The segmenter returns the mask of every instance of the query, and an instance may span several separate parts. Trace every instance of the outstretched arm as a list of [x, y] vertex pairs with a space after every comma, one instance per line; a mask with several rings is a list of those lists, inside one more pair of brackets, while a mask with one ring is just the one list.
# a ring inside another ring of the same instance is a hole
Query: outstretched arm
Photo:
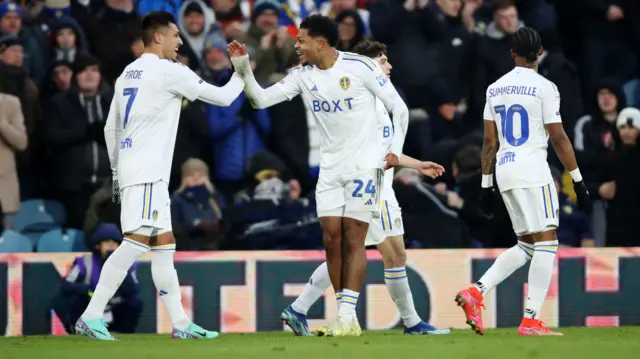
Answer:
[[488, 188], [493, 186], [493, 175], [496, 163], [496, 154], [498, 147], [496, 123], [492, 120], [484, 119], [484, 130], [483, 143], [481, 155], [482, 177], [482, 188]]
[[434, 179], [440, 176], [445, 172], [444, 167], [436, 163], [427, 161], [421, 161], [406, 155], [402, 154], [399, 160], [399, 166], [410, 168], [417, 170], [423, 175]]
[[236, 41], [234, 41], [228, 45], [228, 51], [237, 74], [241, 77], [245, 84], [244, 88], [248, 98], [252, 104], [254, 108], [261, 109], [266, 108], [293, 98], [301, 92], [295, 80], [291, 74], [284, 79], [264, 90], [256, 81], [250, 66], [249, 59], [244, 46]]
[[238, 75], [234, 73], [232, 77], [228, 83], [222, 87], [218, 87], [207, 83], [191, 70], [187, 67], [177, 63], [168, 65], [171, 66], [166, 72], [165, 85], [170, 92], [188, 99], [189, 101], [193, 101], [197, 99], [210, 104], [218, 106], [229, 106], [240, 94], [244, 87], [244, 83]]

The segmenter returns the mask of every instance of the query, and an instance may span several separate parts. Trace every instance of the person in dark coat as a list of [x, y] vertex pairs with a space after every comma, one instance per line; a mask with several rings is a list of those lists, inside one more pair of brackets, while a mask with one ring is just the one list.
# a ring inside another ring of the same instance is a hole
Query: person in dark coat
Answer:
[[[89, 303], [91, 297], [97, 286], [102, 268], [106, 260], [123, 240], [121, 232], [115, 224], [107, 223], [102, 223], [93, 236], [91, 253], [82, 256], [76, 257], [69, 272], [63, 281], [60, 293], [54, 299], [52, 305], [53, 310], [62, 322], [66, 331], [70, 334], [74, 333], [74, 325]], [[104, 317], [111, 331], [123, 333], [134, 333], [142, 313], [143, 303], [139, 296], [140, 288], [136, 273], [138, 265], [134, 262], [114, 296], [109, 302], [105, 310]]]

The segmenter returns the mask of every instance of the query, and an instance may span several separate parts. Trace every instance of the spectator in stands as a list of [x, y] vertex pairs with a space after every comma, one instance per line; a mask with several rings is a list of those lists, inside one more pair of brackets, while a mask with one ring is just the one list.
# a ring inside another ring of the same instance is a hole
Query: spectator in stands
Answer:
[[251, 25], [249, 27], [248, 31], [236, 38], [236, 39], [255, 52], [255, 56], [256, 66], [254, 72], [257, 81], [264, 85], [270, 85], [280, 80], [286, 72], [286, 70], [299, 60], [294, 50], [295, 41], [289, 34], [287, 28], [279, 26], [280, 6], [278, 0], [259, 0], [255, 2]]
[[0, 93], [10, 94], [19, 98], [24, 118], [24, 122], [30, 146], [24, 151], [16, 154], [16, 161], [19, 177], [21, 193], [21, 199], [33, 198], [40, 195], [37, 183], [40, 176], [37, 160], [37, 154], [36, 127], [40, 122], [41, 110], [38, 89], [35, 83], [29, 77], [23, 64], [24, 54], [24, 49], [19, 38], [14, 36], [0, 37]]
[[[539, 58], [539, 73], [556, 85], [562, 97], [560, 104], [560, 112], [565, 130], [571, 139], [574, 137], [574, 130], [575, 124], [580, 117], [584, 114], [578, 70], [575, 64], [566, 58], [560, 45], [560, 39], [556, 30], [550, 28], [539, 32], [542, 39], [544, 51]], [[551, 148], [549, 153], [555, 153]]]
[[62, 60], [54, 62], [52, 66], [52, 69], [47, 80], [46, 80], [42, 90], [41, 97], [44, 102], [57, 93], [68, 91], [70, 89], [73, 75], [72, 65], [70, 62]]
[[259, 151], [251, 159], [248, 172], [251, 176], [253, 185], [249, 186], [246, 192], [230, 209], [227, 216], [230, 230], [229, 237], [229, 244], [236, 249], [316, 249], [321, 247], [321, 236], [315, 208], [315, 197], [313, 193], [306, 197], [301, 197], [301, 187], [299, 181], [291, 176], [283, 161], [275, 155], [267, 151]]
[[119, 228], [121, 228], [120, 205], [113, 201], [113, 185], [112, 178], [108, 177], [103, 186], [91, 195], [88, 209], [86, 213], [83, 229], [86, 247], [91, 249], [92, 245], [90, 241], [101, 223], [113, 223]]
[[578, 161], [583, 172], [584, 179], [593, 200], [593, 212], [591, 216], [593, 234], [597, 246], [604, 246], [606, 234], [606, 201], [611, 200], [615, 194], [615, 186], [612, 181], [607, 180], [609, 176], [607, 169], [612, 160], [612, 156], [618, 133], [616, 129], [616, 121], [619, 113], [626, 105], [626, 99], [619, 81], [613, 78], [607, 78], [600, 81], [597, 85], [592, 98], [589, 102], [591, 109], [590, 113], [580, 118], [576, 123], [574, 134], [574, 147]]
[[184, 42], [179, 51], [180, 53], [189, 58], [189, 66], [194, 70], [199, 69], [202, 65], [202, 60], [207, 36], [215, 32], [222, 34], [222, 30], [216, 22], [215, 15], [212, 9], [207, 6], [203, 0], [186, 0], [181, 5], [179, 14], [177, 19], [182, 38]]
[[607, 246], [630, 247], [638, 245], [637, 229], [640, 216], [640, 148], [640, 110], [633, 108], [626, 108], [620, 112], [616, 122], [619, 141], [615, 149], [615, 157], [608, 169], [613, 185], [613, 198], [609, 201], [607, 211]]
[[43, 57], [44, 52], [42, 34], [38, 29], [23, 26], [22, 19], [23, 12], [19, 5], [12, 1], [0, 3], [0, 35], [5, 36], [11, 35], [19, 38], [24, 51], [24, 65], [33, 81], [39, 86], [45, 78], [47, 63]]
[[203, 160], [191, 158], [182, 164], [182, 177], [180, 186], [171, 198], [171, 209], [174, 233], [178, 250], [214, 250], [219, 248], [224, 238], [222, 219], [226, 205], [222, 196], [215, 188], [209, 178], [209, 168]]
[[356, 11], [361, 19], [364, 29], [365, 34], [369, 34], [369, 13], [366, 9], [362, 9], [358, 8], [358, 0], [330, 0], [322, 2], [319, 6], [319, 13], [329, 17], [339, 22], [337, 16], [344, 11], [348, 10], [352, 11]]
[[51, 100], [46, 109], [47, 119], [44, 123], [43, 137], [52, 153], [53, 172], [51, 176], [52, 185], [56, 197], [64, 204], [67, 214], [68, 225], [73, 228], [82, 228], [90, 197], [111, 175], [111, 170], [105, 142], [104, 126], [114, 91], [102, 80], [98, 60], [90, 55], [82, 54], [77, 56], [74, 66], [74, 78], [72, 88], [67, 92], [58, 94]]
[[[123, 239], [120, 229], [114, 224], [108, 223], [102, 223], [92, 238], [91, 253], [86, 255], [76, 257], [69, 272], [63, 282], [60, 293], [54, 298], [52, 306], [56, 314], [60, 319], [69, 334], [75, 333], [74, 328], [75, 323], [86, 308], [99, 280], [102, 267], [107, 259], [119, 245]], [[143, 303], [140, 297], [140, 288], [136, 273], [138, 264], [134, 262], [114, 296], [109, 302], [105, 310], [104, 317], [111, 331], [123, 333], [134, 333], [142, 313]]]
[[489, 85], [514, 68], [514, 64], [510, 54], [511, 46], [511, 37], [520, 27], [524, 26], [523, 22], [519, 20], [518, 11], [511, 1], [507, 0], [497, 0], [493, 9], [493, 22], [488, 26], [485, 36], [477, 38], [473, 59], [475, 66], [471, 73], [471, 94], [469, 114], [473, 118], [482, 118], [482, 113], [486, 99], [486, 90]]
[[[239, 0], [210, 0], [209, 2], [215, 13], [216, 22], [221, 26], [226, 39], [235, 39], [245, 31], [246, 27], [246, 16], [243, 12], [240, 5], [241, 5]], [[254, 5], [254, 12], [255, 10], [255, 3]]]
[[[90, 11], [86, 17], [77, 19], [86, 31], [91, 53], [95, 55], [104, 65], [102, 69], [102, 75], [108, 84], [113, 86], [117, 78], [128, 64], [133, 60], [131, 50], [131, 46], [139, 35], [141, 25], [132, 0], [105, 0], [103, 4], [98, 4]], [[130, 58], [131, 61], [122, 61], [123, 59]]]
[[19, 211], [20, 197], [19, 185], [14, 152], [26, 149], [28, 141], [26, 130], [24, 126], [24, 120], [19, 99], [13, 95], [3, 94], [0, 93], [0, 213], [2, 216], [2, 226], [6, 229], [13, 229], [13, 216]]
[[393, 186], [397, 198], [402, 208], [403, 225], [405, 232], [405, 240], [409, 243], [408, 247], [417, 248], [467, 248], [471, 246], [472, 239], [468, 228], [455, 211], [442, 204], [435, 190], [429, 185], [423, 183], [423, 177], [418, 171], [406, 168], [397, 172]]
[[339, 36], [339, 41], [336, 48], [341, 51], [351, 52], [355, 45], [364, 40], [366, 31], [364, 23], [358, 12], [355, 10], [344, 10], [335, 16], [335, 20], [338, 24]]
[[74, 62], [77, 53], [86, 52], [87, 50], [87, 45], [84, 33], [77, 21], [71, 17], [63, 17], [52, 23], [50, 31], [51, 53], [51, 60], [55, 62], [60, 61], [65, 61], [70, 63]]
[[559, 211], [559, 226], [557, 230], [557, 235], [560, 245], [571, 247], [595, 247], [595, 241], [591, 232], [591, 227], [588, 215], [580, 211], [576, 205], [563, 190], [562, 179], [562, 172], [555, 167], [551, 167], [551, 172], [558, 194], [558, 202], [557, 207]]
[[[267, 109], [254, 110], [243, 92], [229, 107], [221, 107], [205, 103], [205, 108], [213, 143], [213, 160], [214, 166], [213, 173], [216, 180], [216, 185], [224, 195], [227, 201], [231, 201], [236, 193], [245, 187], [245, 177], [246, 167], [250, 158], [257, 150], [265, 149], [270, 129], [270, 121]], [[204, 80], [217, 86], [222, 86], [227, 83], [231, 76], [230, 61], [226, 53], [227, 42], [222, 38], [214, 36], [207, 40], [207, 45], [205, 57], [206, 65], [201, 71], [201, 75]]]
[[565, 43], [574, 47], [576, 59], [580, 58], [581, 80], [583, 87], [583, 96], [587, 97], [594, 89], [602, 78], [613, 77], [623, 83], [635, 76], [638, 68], [638, 58], [632, 42], [634, 34], [630, 29], [637, 26], [634, 22], [631, 9], [627, 6], [637, 1], [617, 0], [566, 0], [557, 2], [559, 14], [564, 21]]

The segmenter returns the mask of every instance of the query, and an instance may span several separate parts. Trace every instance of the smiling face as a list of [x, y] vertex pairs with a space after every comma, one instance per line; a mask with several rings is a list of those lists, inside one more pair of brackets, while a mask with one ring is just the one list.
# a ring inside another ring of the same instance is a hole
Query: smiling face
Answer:
[[298, 33], [297, 40], [295, 45], [296, 53], [298, 54], [301, 63], [315, 65], [319, 64], [323, 51], [329, 46], [324, 38], [320, 37], [310, 37], [307, 29], [300, 29]]
[[162, 53], [164, 58], [174, 61], [177, 59], [177, 54], [178, 50], [183, 43], [180, 37], [180, 33], [175, 23], [170, 23], [169, 26], [163, 28], [154, 35], [154, 40], [160, 45]]

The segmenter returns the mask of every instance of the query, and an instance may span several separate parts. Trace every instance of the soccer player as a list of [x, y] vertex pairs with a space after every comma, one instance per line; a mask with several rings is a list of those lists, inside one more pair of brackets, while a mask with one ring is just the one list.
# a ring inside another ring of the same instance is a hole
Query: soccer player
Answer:
[[113, 340], [102, 319], [105, 306], [116, 291], [125, 277], [130, 266], [145, 253], [151, 251], [151, 268], [153, 281], [172, 321], [173, 326], [172, 337], [176, 339], [217, 338], [219, 333], [205, 330], [190, 321], [181, 304], [180, 286], [174, 264], [175, 240], [172, 233], [168, 184], [179, 118], [183, 98], [193, 101], [197, 99], [220, 106], [229, 106], [242, 91], [244, 85], [240, 77], [235, 74], [226, 86], [219, 88], [206, 83], [188, 68], [176, 62], [177, 50], [182, 44], [174, 17], [167, 12], [152, 12], [145, 16], [142, 22], [145, 54], [127, 66], [116, 82], [114, 95], [104, 130], [114, 178], [114, 195], [121, 194], [121, 223], [124, 236], [123, 242], [104, 264], [97, 287], [88, 306], [76, 324], [76, 332], [98, 340]]
[[[401, 315], [404, 325], [404, 334], [449, 334], [449, 329], [439, 330], [421, 320], [415, 308], [405, 269], [406, 255], [403, 236], [404, 232], [402, 225], [401, 212], [392, 187], [394, 174], [394, 169], [388, 169], [384, 175], [384, 183], [381, 195], [382, 203], [379, 220], [374, 218], [370, 224], [366, 237], [365, 246], [376, 245], [382, 256], [385, 270], [385, 281], [390, 294]], [[299, 336], [310, 336], [306, 315], [309, 309], [323, 294], [330, 285], [329, 273], [325, 262], [316, 269], [300, 295], [281, 315], [281, 319]], [[366, 39], [354, 48], [352, 52], [374, 59], [384, 74], [389, 78], [392, 65], [388, 62], [386, 48], [384, 44]], [[399, 165], [416, 169], [426, 176], [433, 178], [440, 176], [444, 171], [443, 167], [431, 162], [422, 162], [402, 154], [399, 160]], [[392, 123], [383, 104], [377, 99], [376, 108], [379, 119], [379, 135], [382, 139], [385, 146], [391, 146], [393, 127]]]
[[[355, 310], [367, 263], [365, 248], [365, 237], [371, 220], [380, 207], [380, 191], [385, 159], [387, 167], [397, 166], [408, 125], [408, 109], [392, 84], [373, 60], [365, 56], [337, 51], [338, 32], [336, 23], [322, 15], [312, 15], [302, 20], [295, 47], [304, 65], [294, 69], [280, 82], [266, 89], [261, 88], [255, 81], [244, 46], [236, 42], [229, 44], [229, 52], [237, 72], [244, 78], [246, 95], [256, 108], [265, 108], [292, 98], [300, 94], [313, 112], [321, 137], [321, 159], [319, 180], [316, 189], [316, 199], [329, 273], [339, 304], [337, 321], [319, 331], [322, 336], [362, 335]], [[390, 154], [383, 146], [378, 132], [376, 98], [380, 99], [393, 115], [395, 126]]]
[[517, 244], [500, 255], [489, 270], [471, 287], [458, 293], [455, 300], [465, 313], [468, 323], [477, 334], [484, 334], [481, 309], [484, 296], [516, 270], [531, 260], [528, 281], [528, 293], [525, 306], [525, 314], [518, 331], [521, 336], [563, 335], [547, 328], [538, 317], [552, 278], [554, 261], [558, 245], [556, 234], [559, 213], [557, 193], [547, 161], [547, 144], [550, 137], [556, 153], [573, 180], [579, 208], [588, 212], [591, 206], [589, 195], [577, 164], [572, 146], [563, 128], [559, 111], [560, 96], [555, 85], [537, 73], [538, 67], [538, 58], [542, 53], [541, 38], [534, 29], [523, 27], [513, 35], [511, 55], [515, 62], [515, 68], [487, 88], [484, 114], [484, 140], [482, 152], [482, 181], [481, 204], [487, 214], [491, 214], [491, 202], [493, 183], [493, 173], [497, 162], [496, 179], [518, 240]]

